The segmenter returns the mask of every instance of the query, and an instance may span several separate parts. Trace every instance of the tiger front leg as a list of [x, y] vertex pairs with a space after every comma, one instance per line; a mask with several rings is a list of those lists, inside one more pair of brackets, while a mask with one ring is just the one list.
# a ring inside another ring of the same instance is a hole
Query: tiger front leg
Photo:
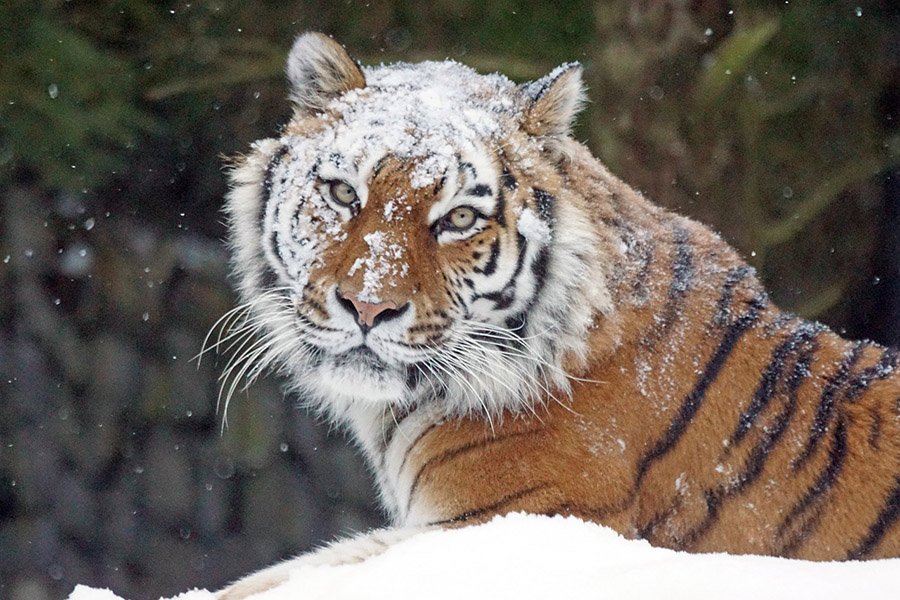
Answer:
[[381, 554], [393, 545], [420, 533], [434, 529], [437, 527], [406, 527], [380, 529], [348, 539], [336, 541], [322, 548], [272, 566], [243, 578], [216, 593], [217, 600], [241, 600], [277, 587], [286, 582], [294, 570], [304, 566], [337, 566], [358, 563]]

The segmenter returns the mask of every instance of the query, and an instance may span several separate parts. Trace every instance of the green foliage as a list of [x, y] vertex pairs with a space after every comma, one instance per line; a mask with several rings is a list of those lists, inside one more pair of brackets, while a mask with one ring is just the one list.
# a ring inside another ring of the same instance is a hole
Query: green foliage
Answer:
[[[667, 2], [636, 6], [596, 3], [596, 20], [603, 45], [597, 49], [592, 81], [595, 92], [591, 133], [601, 157], [613, 168], [656, 200], [714, 224], [745, 251], [769, 281], [786, 281], [773, 287], [780, 302], [810, 316], [821, 316], [841, 301], [840, 290], [865, 275], [860, 265], [872, 251], [874, 224], [872, 196], [878, 192], [864, 186], [875, 177], [900, 161], [900, 154], [879, 121], [879, 99], [892, 83], [891, 74], [897, 59], [884, 50], [890, 47], [897, 20], [883, 3], [848, 4], [818, 0], [780, 5], [758, 2], [708, 3], [703, 11], [687, 3]], [[793, 289], [812, 299], [804, 305], [795, 304]], [[844, 250], [839, 263], [827, 249], [838, 246]], [[807, 260], [801, 269], [789, 261]]]
[[127, 164], [127, 148], [137, 143], [139, 136], [153, 129], [154, 121], [137, 101], [132, 64], [115, 53], [101, 47], [88, 36], [69, 27], [56, 10], [36, 11], [32, 3], [7, 2], [0, 7], [4, 59], [0, 79], [0, 161], [5, 169], [24, 168], [36, 175], [43, 186], [75, 190], [90, 186], [114, 172], [121, 171]]
[[752, 60], [757, 57], [778, 30], [779, 24], [777, 20], [768, 20], [756, 25], [737, 30], [727, 37], [711, 55], [713, 66], [698, 75], [696, 95], [700, 110], [707, 110], [723, 100], [729, 89], [746, 74]]

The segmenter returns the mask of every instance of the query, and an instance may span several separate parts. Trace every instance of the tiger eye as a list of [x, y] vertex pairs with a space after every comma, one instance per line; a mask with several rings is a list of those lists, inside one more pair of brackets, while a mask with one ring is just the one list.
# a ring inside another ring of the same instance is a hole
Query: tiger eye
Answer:
[[470, 207], [463, 206], [453, 209], [447, 216], [448, 223], [453, 229], [460, 230], [464, 230], [470, 228], [475, 222], [477, 216], [475, 210]]
[[352, 206], [357, 200], [357, 195], [353, 187], [342, 181], [332, 181], [329, 188], [332, 199], [337, 203], [344, 206]]

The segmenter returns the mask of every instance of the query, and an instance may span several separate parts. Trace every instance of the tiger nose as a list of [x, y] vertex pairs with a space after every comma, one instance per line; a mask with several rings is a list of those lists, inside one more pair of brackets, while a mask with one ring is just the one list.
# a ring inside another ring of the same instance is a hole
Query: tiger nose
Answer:
[[393, 302], [370, 303], [361, 300], [355, 295], [337, 291], [338, 302], [352, 315], [357, 319], [357, 323], [364, 332], [377, 324], [397, 317], [403, 314], [409, 306], [408, 301], [404, 306], [399, 307]]

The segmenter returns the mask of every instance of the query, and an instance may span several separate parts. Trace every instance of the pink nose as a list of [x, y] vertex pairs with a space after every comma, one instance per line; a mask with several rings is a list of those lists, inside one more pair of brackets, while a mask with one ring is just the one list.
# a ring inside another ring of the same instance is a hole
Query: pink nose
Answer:
[[340, 294], [343, 298], [351, 303], [357, 314], [359, 324], [368, 327], [372, 327], [376, 318], [381, 314], [387, 311], [394, 311], [398, 308], [396, 304], [392, 302], [372, 303], [362, 301], [354, 295], [350, 294]]

